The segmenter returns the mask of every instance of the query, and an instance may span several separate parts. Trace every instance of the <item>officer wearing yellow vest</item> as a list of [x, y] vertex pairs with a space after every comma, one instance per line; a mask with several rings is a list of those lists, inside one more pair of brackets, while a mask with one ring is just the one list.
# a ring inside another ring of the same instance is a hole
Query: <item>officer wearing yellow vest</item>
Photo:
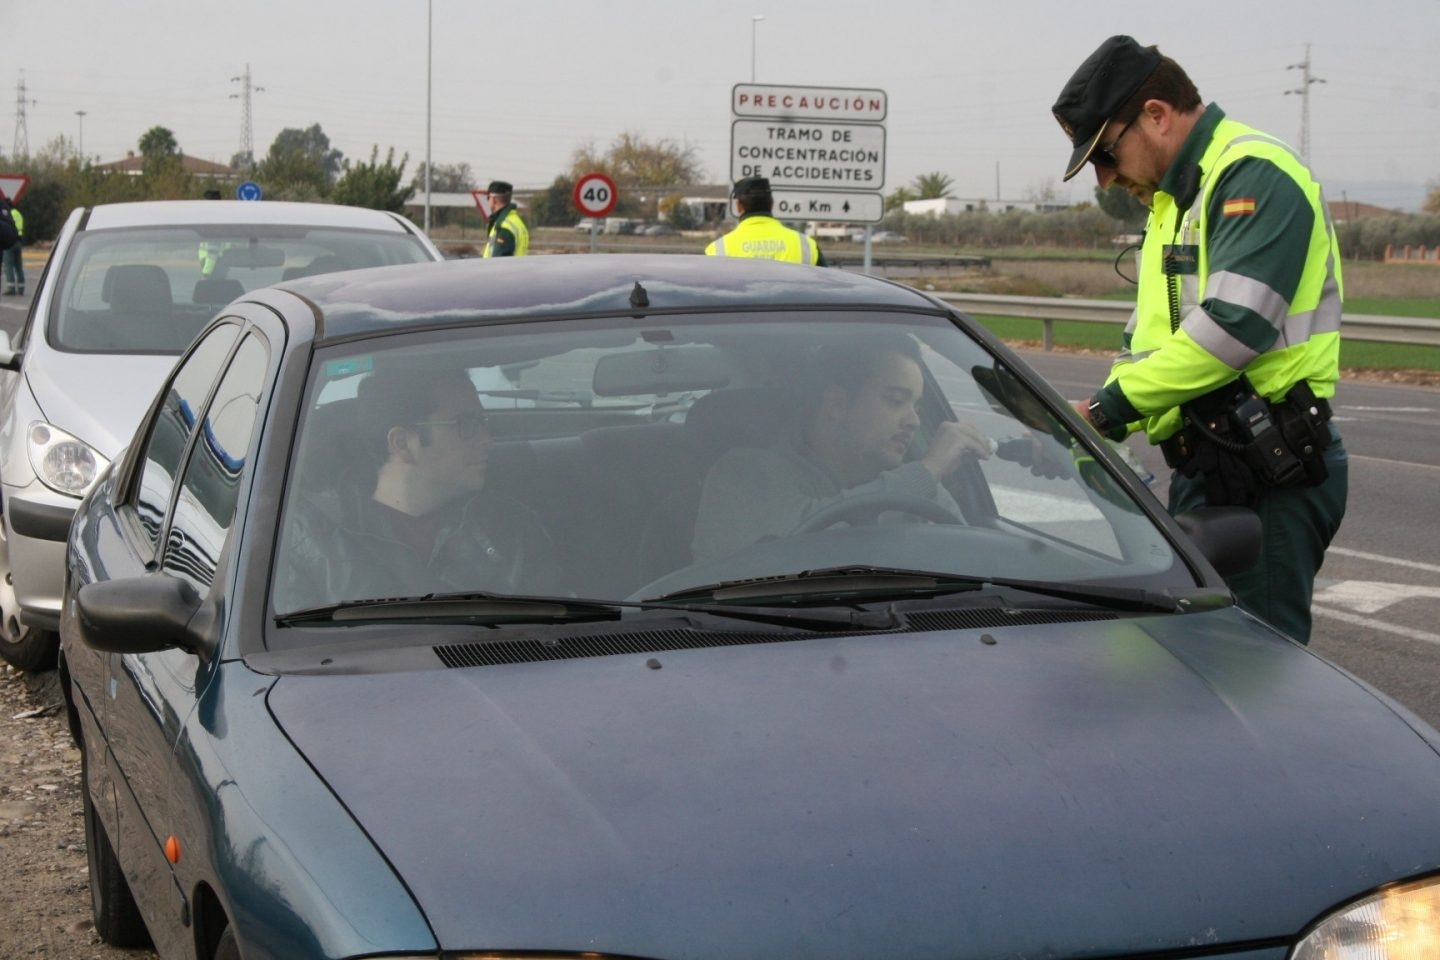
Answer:
[[488, 238], [483, 254], [484, 258], [528, 255], [529, 232], [512, 201], [513, 186], [505, 181], [494, 180], [489, 183], [487, 190], [487, 201], [491, 212], [489, 216]]
[[787, 227], [772, 216], [773, 196], [769, 180], [763, 177], [749, 177], [736, 182], [731, 193], [740, 211], [739, 223], [736, 228], [709, 244], [705, 251], [706, 255], [767, 259], [821, 266], [825, 266], [824, 258], [813, 239]]
[[3, 263], [3, 269], [6, 295], [24, 295], [25, 280], [23, 266], [23, 241], [25, 229], [24, 218], [20, 210], [9, 203], [4, 193], [0, 190], [0, 202], [3, 206], [0, 216], [7, 215], [13, 227], [14, 243], [4, 247], [0, 259]]
[[1283, 142], [1228, 118], [1214, 103], [1204, 106], [1193, 82], [1174, 61], [1124, 35], [1107, 39], [1069, 79], [1052, 110], [1073, 145], [1065, 180], [1092, 163], [1101, 189], [1117, 182], [1151, 209], [1139, 257], [1137, 303], [1106, 385], [1075, 408], [1101, 432], [1116, 440], [1142, 428], [1173, 468], [1168, 507], [1175, 515], [1205, 503], [1253, 507], [1263, 521], [1262, 557], [1251, 570], [1226, 578], [1240, 602], [1294, 639], [1309, 642], [1314, 579], [1345, 512], [1348, 481], [1347, 456], [1329, 413], [1338, 371], [1342, 294], [1340, 253], [1321, 189], [1303, 160]]

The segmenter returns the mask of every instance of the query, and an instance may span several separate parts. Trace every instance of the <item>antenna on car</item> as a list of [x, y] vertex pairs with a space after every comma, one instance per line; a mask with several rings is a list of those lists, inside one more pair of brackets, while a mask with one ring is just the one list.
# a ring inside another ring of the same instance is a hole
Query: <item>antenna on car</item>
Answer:
[[649, 306], [648, 294], [642, 286], [639, 281], [636, 281], [629, 298], [630, 306], [637, 308], [644, 308]]

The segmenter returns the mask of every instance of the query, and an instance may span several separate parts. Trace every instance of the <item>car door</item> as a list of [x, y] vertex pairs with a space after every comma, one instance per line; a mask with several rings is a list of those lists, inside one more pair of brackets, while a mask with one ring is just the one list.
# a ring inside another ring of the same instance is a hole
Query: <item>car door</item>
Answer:
[[[226, 548], [259, 410], [270, 375], [271, 346], [261, 330], [230, 325], [215, 328], [179, 368], [149, 423], [132, 495], [117, 509], [131, 539], [133, 571], [108, 573], [119, 577], [146, 569], [187, 580], [202, 598], [217, 588], [216, 579]], [[186, 722], [219, 660], [172, 648], [150, 653], [109, 655], [109, 738], [118, 789], [117, 853], [152, 931], [177, 930], [175, 919], [187, 907], [166, 856], [167, 839], [180, 833], [176, 796], [190, 794], [181, 784], [186, 759], [181, 741]]]

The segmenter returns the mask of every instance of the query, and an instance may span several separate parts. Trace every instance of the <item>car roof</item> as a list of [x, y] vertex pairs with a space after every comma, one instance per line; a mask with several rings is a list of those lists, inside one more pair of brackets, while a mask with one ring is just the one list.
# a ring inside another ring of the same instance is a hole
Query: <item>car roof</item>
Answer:
[[176, 201], [146, 201], [97, 205], [90, 210], [85, 225], [86, 230], [149, 226], [207, 224], [271, 224], [313, 226], [407, 232], [400, 219], [387, 212], [336, 204], [272, 201], [249, 202], [234, 200], [180, 200]]
[[321, 321], [316, 340], [393, 332], [399, 325], [437, 325], [604, 314], [642, 315], [723, 309], [756, 310], [787, 308], [903, 309], [939, 313], [945, 307], [911, 288], [863, 275], [772, 261], [692, 255], [562, 254], [518, 258], [462, 260], [348, 271], [277, 284], [317, 305]]

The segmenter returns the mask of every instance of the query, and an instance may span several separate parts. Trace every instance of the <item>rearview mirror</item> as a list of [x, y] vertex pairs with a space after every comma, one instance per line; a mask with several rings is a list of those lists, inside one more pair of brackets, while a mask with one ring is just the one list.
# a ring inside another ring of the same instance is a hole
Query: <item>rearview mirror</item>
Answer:
[[282, 267], [286, 261], [286, 252], [282, 247], [264, 246], [254, 242], [245, 245], [232, 247], [223, 251], [218, 262], [218, 267], [225, 269], [253, 269]]
[[985, 393], [992, 406], [997, 412], [1017, 418], [1033, 429], [1052, 435], [1062, 442], [1067, 440], [1064, 429], [1057, 424], [1055, 417], [1035, 393], [1028, 387], [1007, 367], [998, 364], [992, 367], [977, 365], [971, 368], [972, 376]]
[[718, 348], [706, 345], [678, 345], [606, 355], [597, 361], [593, 376], [593, 392], [598, 396], [631, 396], [719, 389], [730, 384], [731, 374], [726, 357]]

